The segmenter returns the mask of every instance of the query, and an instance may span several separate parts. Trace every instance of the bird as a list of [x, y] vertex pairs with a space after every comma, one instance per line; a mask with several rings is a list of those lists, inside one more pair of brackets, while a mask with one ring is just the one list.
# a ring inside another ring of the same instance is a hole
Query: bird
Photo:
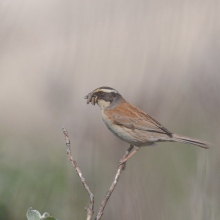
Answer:
[[120, 159], [119, 165], [125, 164], [126, 161], [130, 158], [143, 146], [149, 146], [153, 145], [158, 142], [177, 142], [194, 145], [205, 149], [209, 148], [210, 143], [189, 137], [186, 137], [172, 132], [166, 128], [156, 120], [152, 117], [137, 107], [133, 105], [126, 101], [118, 91], [110, 87], [106, 86], [102, 86], [94, 90], [83, 98], [87, 99], [87, 104], [91, 103], [94, 105], [96, 104], [100, 107], [102, 115], [102, 119], [109, 130], [120, 139], [130, 144], [127, 155], [121, 160]]

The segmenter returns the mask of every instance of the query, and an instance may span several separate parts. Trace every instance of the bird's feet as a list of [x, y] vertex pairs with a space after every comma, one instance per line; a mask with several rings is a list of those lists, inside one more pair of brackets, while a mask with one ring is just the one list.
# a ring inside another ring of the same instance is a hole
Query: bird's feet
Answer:
[[125, 170], [126, 166], [126, 160], [125, 159], [121, 159], [119, 162], [119, 166], [118, 167], [122, 166], [122, 170]]

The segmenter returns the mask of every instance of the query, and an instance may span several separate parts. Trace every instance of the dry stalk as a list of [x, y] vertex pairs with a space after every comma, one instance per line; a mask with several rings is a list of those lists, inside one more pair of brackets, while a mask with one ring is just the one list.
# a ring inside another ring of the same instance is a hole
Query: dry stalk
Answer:
[[78, 175], [79, 176], [82, 183], [85, 189], [89, 195], [90, 199], [90, 203], [88, 209], [86, 206], [85, 209], [87, 212], [87, 220], [90, 220], [94, 212], [94, 197], [86, 182], [84, 177], [83, 176], [81, 171], [78, 166], [76, 161], [73, 158], [70, 147], [70, 140], [68, 134], [68, 133], [65, 127], [62, 128], [65, 137], [67, 149], [67, 153], [69, 160], [72, 164], [76, 170]]
[[[84, 177], [83, 176], [81, 171], [78, 166], [76, 161], [73, 158], [70, 147], [70, 140], [68, 134], [68, 133], [65, 127], [62, 128], [65, 137], [67, 149], [67, 153], [69, 160], [72, 164], [76, 170], [79, 177], [85, 189], [89, 195], [90, 199], [90, 204], [88, 208], [84, 208], [87, 212], [87, 220], [91, 220], [92, 216], [94, 212], [94, 197], [87, 184]], [[104, 210], [105, 207], [109, 199], [117, 184], [122, 171], [123, 169], [124, 171], [126, 163], [122, 163], [124, 164], [119, 165], [117, 172], [113, 181], [109, 189], [102, 202], [97, 215], [95, 218], [95, 220], [100, 220], [103, 214]], [[124, 155], [120, 161], [127, 157], [134, 147], [134, 146], [131, 145]]]
[[[123, 169], [124, 171], [126, 163], [122, 163], [124, 164], [119, 165], [117, 172], [113, 181], [103, 201], [102, 202], [97, 215], [95, 219], [96, 220], [100, 220], [103, 214], [104, 210], [105, 207], [109, 199], [117, 184], [122, 171]], [[134, 147], [132, 144], [129, 149], [126, 152], [120, 161], [127, 157], [127, 155], [131, 152]]]

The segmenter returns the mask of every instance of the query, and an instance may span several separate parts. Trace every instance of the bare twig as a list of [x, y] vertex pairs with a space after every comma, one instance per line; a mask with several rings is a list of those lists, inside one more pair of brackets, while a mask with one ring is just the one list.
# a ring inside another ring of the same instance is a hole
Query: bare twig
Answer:
[[[68, 136], [68, 133], [65, 127], [63, 127], [63, 134], [64, 132], [67, 148], [67, 152], [69, 160], [72, 163], [76, 170], [79, 176], [84, 187], [88, 193], [90, 197], [90, 204], [88, 208], [84, 208], [87, 212], [87, 220], [91, 220], [91, 218], [94, 212], [94, 197], [89, 188], [83, 176], [81, 171], [78, 166], [76, 162], [73, 158], [71, 153], [70, 144], [70, 140]], [[102, 202], [95, 220], [100, 220], [103, 214], [104, 210], [105, 207], [110, 197], [116, 186], [122, 171], [123, 170], [125, 169], [126, 163], [120, 163], [117, 172], [113, 181], [107, 193]], [[120, 161], [122, 161], [130, 154], [134, 147], [133, 145], [130, 145], [129, 149], [126, 151], [124, 155]]]
[[91, 219], [94, 212], [94, 197], [87, 184], [84, 177], [83, 176], [81, 171], [78, 166], [76, 161], [73, 159], [70, 147], [70, 140], [68, 136], [68, 133], [65, 127], [62, 128], [65, 137], [67, 148], [67, 152], [69, 160], [75, 168], [79, 177], [80, 177], [82, 183], [85, 189], [89, 195], [90, 199], [90, 203], [88, 209], [86, 206], [85, 209], [87, 212], [87, 220], [89, 220]]
[[[113, 181], [103, 201], [102, 202], [97, 215], [95, 219], [96, 220], [100, 220], [103, 214], [104, 210], [105, 207], [108, 201], [108, 200], [110, 197], [116, 186], [122, 171], [123, 170], [125, 169], [125, 163], [121, 164], [120, 164], [118, 168], [117, 172]], [[127, 157], [130, 153], [134, 147], [133, 145], [130, 145], [129, 149], [126, 152], [120, 161], [121, 161]]]

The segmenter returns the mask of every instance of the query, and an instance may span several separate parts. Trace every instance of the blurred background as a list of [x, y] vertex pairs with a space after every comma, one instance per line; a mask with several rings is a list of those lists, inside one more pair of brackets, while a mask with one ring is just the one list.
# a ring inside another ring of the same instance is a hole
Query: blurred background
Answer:
[[67, 159], [65, 141], [62, 132], [62, 126], [66, 127], [69, 133], [73, 155], [82, 171], [95, 197], [95, 208], [96, 212], [115, 175], [119, 160], [129, 146], [115, 137], [102, 122], [100, 109], [96, 106], [87, 105], [84, 96], [96, 88], [102, 86], [110, 86], [119, 91], [125, 99], [141, 108], [170, 130], [180, 134], [212, 142], [211, 150], [206, 150], [192, 146], [176, 143], [161, 143], [154, 147], [142, 148], [128, 163], [112, 196], [107, 205], [103, 219], [140, 220], [186, 220], [215, 220], [220, 218], [220, 159], [219, 135], [220, 114], [220, 2], [216, 0], [157, 0], [120, 1], [110, 0], [101, 1], [75, 0], [48, 0], [44, 1], [24, 0], [17, 1], [1, 0], [0, 5], [0, 220], [24, 220], [27, 208], [32, 207], [42, 213], [47, 211], [60, 220], [75, 219], [86, 219], [86, 213], [83, 208], [89, 204], [89, 199], [74, 169]]

